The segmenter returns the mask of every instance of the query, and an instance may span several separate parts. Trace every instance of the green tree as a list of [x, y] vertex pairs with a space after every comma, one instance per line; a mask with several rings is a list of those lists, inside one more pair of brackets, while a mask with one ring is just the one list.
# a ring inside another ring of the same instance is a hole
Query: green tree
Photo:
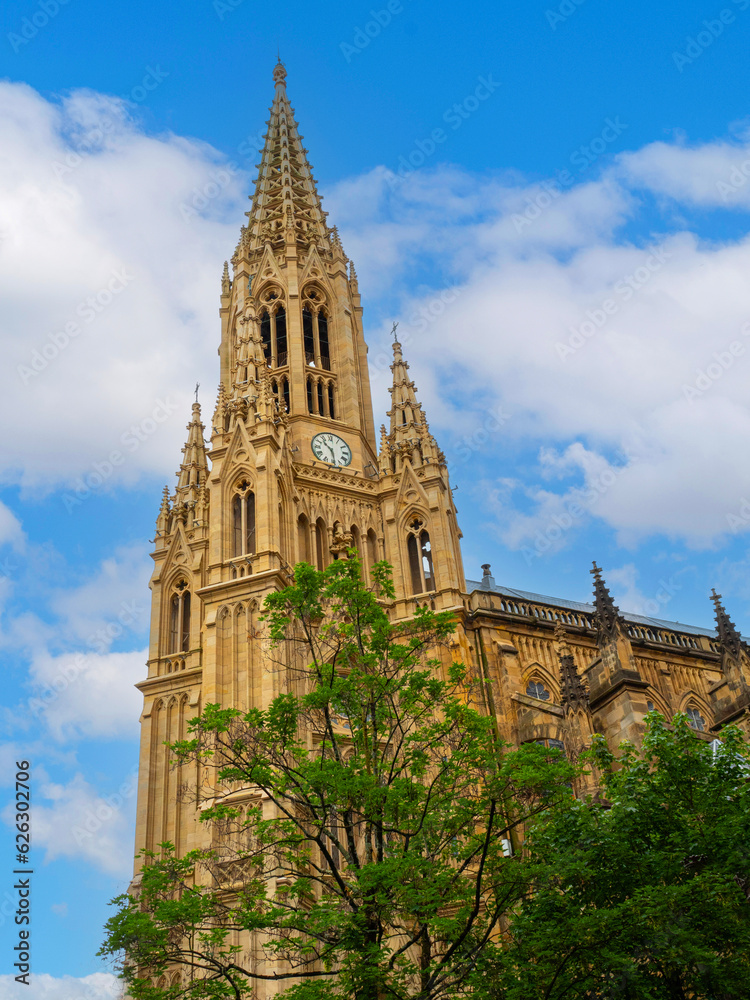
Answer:
[[505, 1000], [570, 1000], [577, 997], [664, 1000], [730, 1000], [750, 996], [750, 752], [741, 731], [731, 726], [722, 731], [720, 745], [700, 739], [679, 714], [670, 726], [658, 713], [650, 713], [642, 747], [623, 742], [618, 756], [612, 753], [602, 737], [596, 737], [589, 756], [601, 775], [600, 795], [586, 801], [560, 799], [530, 826], [526, 847], [529, 865], [536, 869], [534, 889], [512, 923], [512, 946], [486, 973], [487, 996]]
[[[447, 642], [457, 626], [453, 615], [420, 607], [408, 623], [392, 624], [385, 609], [394, 592], [387, 563], [374, 567], [374, 589], [365, 588], [354, 552], [320, 572], [303, 563], [296, 567], [293, 585], [266, 598], [265, 616], [268, 638], [290, 688], [264, 709], [247, 712], [211, 705], [190, 724], [190, 738], [171, 747], [178, 762], [199, 764], [213, 798], [201, 817], [222, 832], [216, 847], [177, 858], [168, 843], [158, 856], [146, 855], [137, 894], [117, 898], [118, 912], [109, 920], [102, 955], [124, 954], [123, 974], [134, 1000], [162, 1000], [171, 996], [244, 998], [259, 980], [274, 980], [294, 1000], [337, 998], [438, 1000], [472, 993], [471, 976], [500, 947], [500, 929], [527, 890], [527, 870], [521, 855], [508, 856], [514, 832], [567, 791], [574, 771], [561, 754], [533, 744], [512, 752], [500, 742], [469, 667], [449, 662]], [[246, 961], [235, 934], [256, 931], [268, 964]], [[183, 968], [193, 977], [188, 986], [155, 987], [161, 973]], [[245, 811], [226, 796], [243, 788], [257, 804]]]

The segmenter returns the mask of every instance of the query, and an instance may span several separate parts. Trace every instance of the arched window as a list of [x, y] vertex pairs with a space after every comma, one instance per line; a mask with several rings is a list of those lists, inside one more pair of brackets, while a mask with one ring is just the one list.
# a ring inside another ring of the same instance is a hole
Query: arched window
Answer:
[[190, 647], [190, 623], [191, 597], [186, 580], [181, 580], [176, 586], [170, 602], [170, 644], [169, 653], [186, 652]]
[[428, 531], [424, 528], [423, 523], [419, 518], [415, 518], [409, 525], [409, 534], [407, 542], [408, 554], [412, 588], [412, 593], [417, 594], [435, 590], [434, 568], [433, 566], [430, 537]]
[[359, 529], [357, 525], [352, 525], [351, 528], [352, 543], [352, 547], [356, 549], [358, 554], [359, 554], [361, 558], [361, 540], [360, 533]]
[[316, 553], [317, 569], [321, 570], [325, 569], [328, 561], [325, 556], [327, 545], [327, 529], [322, 519], [318, 519], [315, 528]]
[[377, 555], [377, 540], [375, 532], [371, 527], [367, 533], [367, 547], [368, 563], [371, 568], [378, 560]]
[[308, 519], [303, 513], [298, 517], [298, 561], [309, 563], [311, 560], [310, 545], [310, 531]]
[[272, 355], [271, 338], [271, 320], [268, 312], [264, 311], [261, 316], [261, 322], [260, 326], [261, 332], [261, 339], [264, 356], [269, 363]]
[[256, 551], [255, 540], [255, 497], [248, 482], [243, 480], [238, 486], [232, 502], [233, 522], [233, 533], [232, 556], [253, 555]]
[[313, 403], [313, 390], [312, 379], [308, 377], [307, 379], [306, 386], [307, 402], [308, 412], [312, 413], [314, 412]]
[[326, 370], [330, 370], [330, 353], [328, 331], [328, 322], [326, 316], [321, 309], [317, 315], [319, 348], [321, 367]]
[[290, 412], [290, 396], [289, 381], [286, 375], [282, 380], [282, 407], [285, 413]]
[[686, 709], [686, 713], [688, 720], [688, 725], [696, 730], [701, 731], [705, 731], [705, 720], [696, 706], [688, 706]]
[[531, 679], [528, 683], [526, 691], [526, 694], [539, 700], [545, 701], [550, 700], [550, 694], [541, 681], [537, 679]]
[[305, 307], [302, 312], [303, 326], [303, 335], [305, 358], [306, 364], [314, 364], [315, 358], [315, 350], [312, 313], [309, 308]]
[[331, 419], [335, 419], [334, 395], [334, 391], [333, 384], [329, 383], [327, 388], [328, 398], [328, 405], [329, 415]]
[[317, 400], [318, 408], [317, 412], [322, 415], [324, 415], [324, 400], [323, 387], [321, 381], [318, 380], [317, 385]]
[[283, 306], [276, 311], [275, 318], [276, 351], [275, 353], [277, 366], [284, 366], [287, 362], [287, 338], [286, 315]]

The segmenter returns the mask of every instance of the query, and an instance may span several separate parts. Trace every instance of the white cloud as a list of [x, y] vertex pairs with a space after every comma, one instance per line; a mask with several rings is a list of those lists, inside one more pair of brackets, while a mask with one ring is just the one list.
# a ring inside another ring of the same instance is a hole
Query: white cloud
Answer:
[[750, 145], [746, 133], [733, 142], [719, 140], [694, 146], [654, 142], [637, 151], [619, 155], [618, 165], [625, 180], [632, 185], [645, 188], [678, 201], [707, 207], [750, 208]]
[[130, 652], [98, 654], [94, 653], [69, 653], [56, 656], [46, 653], [37, 656], [30, 666], [30, 683], [32, 690], [27, 706], [33, 715], [44, 720], [54, 738], [61, 741], [84, 738], [97, 739], [137, 738], [142, 697], [134, 685], [146, 675], [147, 649]]
[[[380, 198], [360, 210], [369, 241], [360, 245], [359, 272], [380, 269], [380, 282], [393, 281], [402, 293], [403, 340], [431, 425], [441, 441], [481, 430], [497, 406], [511, 414], [481, 448], [493, 466], [501, 466], [506, 445], [556, 449], [568, 454], [567, 483], [549, 490], [544, 462], [537, 466], [538, 483], [527, 474], [525, 502], [502, 514], [506, 544], [522, 547], [557, 512], [591, 486], [592, 476], [614, 469], [615, 481], [589, 511], [615, 529], [624, 545], [658, 532], [700, 547], [711, 546], [731, 529], [727, 518], [750, 494], [750, 465], [736, 459], [750, 449], [750, 412], [746, 390], [750, 361], [750, 239], [706, 242], [684, 229], [634, 244], [620, 234], [624, 220], [635, 230], [641, 222], [635, 188], [658, 181], [631, 161], [628, 169], [619, 162], [600, 178], [551, 195], [518, 226], [512, 220], [525, 203], [535, 205], [540, 189], [518, 187], [511, 198], [507, 179], [479, 179], [483, 211], [476, 210], [476, 195], [457, 172], [422, 172], [417, 196], [405, 181], [391, 198], [405, 203], [403, 226], [374, 174], [369, 182]], [[430, 291], [408, 285], [410, 242], [415, 228], [420, 228], [421, 264], [442, 276]], [[340, 186], [349, 230], [357, 232], [360, 190]], [[422, 320], [419, 312], [443, 287], [455, 289], [455, 302]], [[454, 186], [444, 217], [436, 210], [448, 185]], [[375, 370], [375, 393], [383, 396], [386, 379]], [[422, 210], [430, 183], [435, 191], [431, 209]], [[712, 150], [718, 163], [726, 162], [724, 143]], [[372, 357], [380, 356], [380, 343], [371, 337]], [[381, 246], [382, 240], [393, 249], [392, 260]], [[675, 189], [675, 196], [695, 197]]]
[[[39, 784], [34, 811], [34, 844], [45, 850], [45, 864], [61, 858], [81, 860], [107, 874], [126, 879], [133, 871], [133, 821], [135, 813], [136, 774], [125, 777], [116, 791], [106, 796], [99, 795], [80, 773], [66, 784]], [[8, 806], [3, 812], [3, 820], [9, 826], [14, 820], [13, 808]]]
[[[481, 449], [495, 462], [501, 462], [505, 442], [562, 451], [576, 444], [589, 463], [617, 465], [623, 448], [632, 456], [594, 512], [630, 543], [655, 532], [685, 539], [694, 546], [712, 545], [730, 529], [726, 518], [750, 495], [750, 466], [735, 459], [750, 448], [750, 414], [744, 389], [750, 348], [750, 240], [708, 242], [672, 221], [680, 205], [724, 205], [719, 183], [739, 169], [729, 208], [750, 206], [750, 181], [741, 183], [750, 149], [745, 133], [693, 147], [684, 142], [656, 143], [616, 158], [600, 176], [568, 186], [533, 183], [509, 173], [476, 175], [448, 165], [413, 172], [397, 184], [384, 166], [342, 182], [326, 193], [326, 206], [342, 231], [366, 297], [390, 293], [389, 303], [402, 317], [401, 331], [425, 407], [438, 435], [479, 433], [499, 405], [512, 415]], [[122, 101], [82, 92], [54, 105], [24, 86], [5, 83], [0, 94], [0, 140], [8, 153], [0, 168], [0, 299], [5, 301], [8, 365], [0, 377], [0, 417], [25, 412], [29, 433], [7, 448], [3, 476], [41, 489], [104, 469], [102, 489], [134, 481], [141, 473], [177, 467], [188, 405], [187, 389], [202, 372], [204, 386], [215, 379], [216, 313], [219, 265], [235, 244], [249, 177], [235, 175], [188, 225], [180, 215], [221, 166], [222, 157], [204, 143], [172, 135], [149, 137], [129, 118]], [[135, 277], [55, 360], [24, 386], [15, 367], [122, 266]], [[567, 480], [549, 490], [542, 465], [519, 514], [534, 517], [534, 507], [558, 504], [586, 486], [587, 468], [571, 461]], [[149, 417], [159, 397], [181, 401], [181, 408], [131, 453], [121, 441], [129, 426]], [[660, 233], [637, 244], [622, 234], [653, 229], [653, 220], [639, 217], [643, 188], [671, 200]], [[374, 384], [377, 411], [389, 406], [382, 373]], [[87, 141], [103, 116], [113, 125], [93, 146]], [[89, 151], [67, 172], [66, 154], [83, 145]], [[387, 326], [367, 334], [376, 359]], [[123, 463], [107, 472], [111, 450], [123, 451]], [[457, 294], [443, 310], [437, 297], [447, 287]], [[438, 314], [419, 315], [437, 301]], [[523, 530], [508, 539], [523, 545]]]
[[22, 995], [29, 1000], [119, 1000], [123, 995], [123, 986], [121, 980], [109, 973], [94, 973], [80, 978], [68, 976], [57, 977], [44, 973], [34, 973], [30, 978], [30, 987], [22, 986], [15, 982], [13, 977], [8, 975], [0, 975], [0, 1000], [17, 1000], [21, 989], [25, 990]]
[[82, 585], [57, 590], [53, 593], [50, 604], [52, 609], [61, 620], [61, 629], [66, 637], [76, 640], [84, 639], [89, 649], [99, 652], [105, 652], [113, 642], [130, 633], [144, 630], [148, 623], [150, 596], [148, 585], [152, 564], [144, 545], [119, 546]]
[[[189, 408], [189, 392], [197, 379], [207, 386], [214, 384], [220, 266], [236, 244], [248, 180], [239, 172], [222, 172], [221, 157], [205, 143], [173, 135], [147, 136], [130, 117], [122, 100], [80, 91], [54, 105], [25, 85], [0, 82], [0, 235], [0, 289], [5, 365], [0, 376], [0, 419], [8, 427], [23, 413], [25, 434], [6, 438], [0, 477], [39, 489], [84, 478], [106, 464], [112, 451], [119, 451], [123, 460], [105, 479], [103, 489], [137, 480], [142, 473], [176, 467]], [[152, 415], [161, 399], [177, 408], [150, 434]], [[205, 218], [196, 212], [184, 220], [185, 211], [207, 190], [219, 195], [206, 199]], [[145, 442], [134, 445], [127, 431], [144, 423]], [[32, 372], [32, 355], [42, 371], [19, 374], [19, 365]], [[66, 323], [77, 324], [78, 335], [65, 334]]]

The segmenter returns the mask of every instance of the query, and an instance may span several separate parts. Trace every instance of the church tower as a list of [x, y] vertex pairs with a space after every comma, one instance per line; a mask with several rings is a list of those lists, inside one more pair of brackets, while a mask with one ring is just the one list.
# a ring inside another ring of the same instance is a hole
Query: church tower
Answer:
[[[682, 710], [699, 738], [709, 740], [730, 720], [750, 731], [750, 642], [742, 637], [715, 593], [717, 628], [700, 628], [619, 611], [595, 563], [593, 604], [497, 586], [487, 563], [482, 581], [465, 581], [456, 513], [445, 457], [432, 434], [399, 340], [394, 337], [390, 409], [376, 441], [358, 280], [335, 227], [329, 226], [286, 91], [286, 70], [280, 62], [273, 72], [275, 90], [256, 184], [235, 253], [224, 265], [220, 288], [219, 387], [210, 423], [195, 400], [173, 492], [166, 486], [156, 522], [148, 676], [139, 685], [143, 698], [135, 852], [172, 842], [177, 853], [227, 844], [222, 830], [199, 823], [199, 804], [212, 796], [205, 774], [188, 765], [174, 769], [165, 745], [187, 737], [187, 723], [210, 703], [241, 709], [266, 708], [279, 693], [298, 690], [296, 676], [265, 645], [259, 619], [266, 595], [291, 583], [294, 565], [303, 560], [321, 569], [356, 548], [368, 583], [373, 563], [385, 558], [394, 568], [395, 598], [387, 609], [394, 620], [409, 619], [419, 604], [453, 612], [457, 628], [442, 658], [462, 658], [500, 738], [514, 745], [532, 740], [575, 757], [600, 732], [615, 749], [623, 738], [640, 740], [648, 712], [656, 708], [667, 718]], [[236, 938], [253, 963], [264, 961], [257, 942]], [[275, 995], [274, 982], [258, 985], [258, 1000]], [[253, 795], [244, 788], [226, 799], [237, 806]]]
[[235, 252], [222, 271], [220, 301], [220, 382], [208, 436], [196, 400], [174, 494], [166, 488], [157, 520], [148, 678], [138, 685], [144, 696], [136, 849], [156, 850], [161, 841], [171, 840], [179, 853], [208, 845], [214, 835], [200, 824], [190, 798], [201, 792], [199, 775], [172, 770], [164, 744], [186, 735], [186, 723], [210, 702], [240, 708], [263, 707], [292, 684], [286, 671], [266, 655], [257, 621], [266, 594], [291, 582], [294, 564], [304, 560], [321, 569], [353, 547], [359, 551], [367, 580], [373, 563], [386, 558], [394, 567], [396, 598], [391, 610], [394, 618], [408, 617], [425, 600], [438, 609], [461, 608], [465, 589], [457, 524], [445, 457], [431, 434], [398, 341], [393, 347], [390, 430], [383, 429], [377, 449], [357, 275], [335, 228], [329, 226], [287, 94], [285, 67], [279, 62], [273, 73], [275, 89], [256, 185]]

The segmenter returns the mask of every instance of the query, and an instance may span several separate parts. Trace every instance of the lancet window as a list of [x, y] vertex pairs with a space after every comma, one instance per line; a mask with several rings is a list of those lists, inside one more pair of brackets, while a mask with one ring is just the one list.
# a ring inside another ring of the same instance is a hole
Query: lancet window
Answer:
[[430, 537], [421, 519], [415, 518], [410, 522], [407, 546], [412, 588], [412, 593], [416, 594], [428, 592], [435, 590], [435, 582]]
[[264, 306], [260, 316], [260, 326], [262, 347], [264, 356], [267, 366], [273, 368], [286, 366], [288, 359], [288, 349], [286, 312], [278, 291], [270, 288], [263, 297]]
[[255, 496], [248, 481], [244, 480], [237, 485], [232, 501], [232, 556], [253, 555], [256, 550], [256, 533]]
[[332, 419], [336, 419], [335, 387], [332, 380], [321, 376], [308, 375], [306, 382], [306, 389], [308, 412]]
[[329, 322], [322, 292], [315, 288], [305, 290], [302, 315], [303, 327], [303, 339], [306, 365], [327, 371], [331, 371], [331, 358], [329, 332]]
[[186, 580], [179, 580], [170, 599], [170, 644], [169, 653], [186, 652], [190, 647], [190, 628], [191, 596]]
[[705, 731], [706, 726], [704, 718], [697, 707], [691, 705], [686, 708], [686, 713], [689, 726], [699, 731]]

